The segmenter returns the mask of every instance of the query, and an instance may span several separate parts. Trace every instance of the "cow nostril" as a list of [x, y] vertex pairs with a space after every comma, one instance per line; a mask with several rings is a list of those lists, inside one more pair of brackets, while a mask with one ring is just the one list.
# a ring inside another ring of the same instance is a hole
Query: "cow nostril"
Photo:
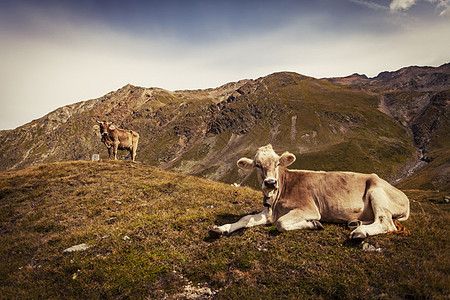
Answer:
[[277, 182], [277, 180], [275, 179], [266, 179], [265, 181], [264, 179], [264, 184], [266, 187], [273, 188], [276, 186]]

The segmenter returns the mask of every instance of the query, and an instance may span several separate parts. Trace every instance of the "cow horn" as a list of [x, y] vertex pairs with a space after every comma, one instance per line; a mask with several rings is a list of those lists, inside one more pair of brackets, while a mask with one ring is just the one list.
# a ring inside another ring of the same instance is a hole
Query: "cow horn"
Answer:
[[103, 124], [104, 123], [97, 120], [95, 121], [99, 124]]

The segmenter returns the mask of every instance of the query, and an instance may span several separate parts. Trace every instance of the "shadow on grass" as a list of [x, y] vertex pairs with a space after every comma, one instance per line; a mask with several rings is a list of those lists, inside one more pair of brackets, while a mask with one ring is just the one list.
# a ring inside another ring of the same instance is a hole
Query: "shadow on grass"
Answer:
[[[269, 236], [277, 236], [283, 233], [279, 231], [278, 231], [276, 227], [272, 227], [268, 232]], [[273, 225], [271, 224], [272, 225], [267, 225], [269, 226]]]
[[245, 214], [241, 215], [229, 214], [230, 213], [226, 213], [222, 214], [219, 214], [216, 216], [215, 225], [220, 226], [225, 224], [237, 222], [239, 220], [243, 217], [245, 216]]
[[361, 244], [365, 239], [353, 239], [347, 238], [343, 243], [342, 245], [345, 247], [352, 248], [360, 248]]

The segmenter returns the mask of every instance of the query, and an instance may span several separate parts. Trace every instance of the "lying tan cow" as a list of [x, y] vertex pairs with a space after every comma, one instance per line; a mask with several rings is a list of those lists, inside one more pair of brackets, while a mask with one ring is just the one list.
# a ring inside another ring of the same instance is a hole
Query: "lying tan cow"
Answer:
[[135, 160], [138, 143], [139, 138], [139, 134], [132, 130], [125, 130], [117, 128], [111, 122], [101, 121], [103, 122], [97, 121], [99, 123], [102, 142], [106, 145], [107, 149], [108, 149], [109, 159], [111, 158], [111, 150], [116, 161], [117, 159], [117, 150], [128, 150], [130, 153], [133, 162]]
[[364, 174], [348, 172], [323, 172], [300, 170], [290, 170], [285, 168], [294, 162], [296, 158], [293, 154], [286, 152], [279, 157], [274, 151], [271, 145], [259, 148], [253, 160], [246, 158], [242, 158], [236, 163], [240, 168], [248, 170], [253, 168], [257, 168], [257, 174], [264, 196], [264, 209], [261, 213], [245, 216], [235, 223], [211, 228], [211, 234], [227, 234], [239, 229], [259, 225], [276, 223], [277, 229], [282, 232], [289, 230], [302, 229], [324, 229], [320, 221], [334, 223], [347, 223], [352, 232], [349, 237], [353, 239], [390, 232], [396, 230], [393, 220], [406, 220], [409, 216], [410, 211], [409, 200], [405, 194], [374, 174]]

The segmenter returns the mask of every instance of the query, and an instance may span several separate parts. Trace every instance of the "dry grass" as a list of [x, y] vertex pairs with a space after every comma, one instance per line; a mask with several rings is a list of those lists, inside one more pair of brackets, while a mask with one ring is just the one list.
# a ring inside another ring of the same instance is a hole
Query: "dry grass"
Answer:
[[[412, 203], [411, 219], [402, 223], [409, 232], [371, 237], [365, 241], [383, 250], [379, 252], [364, 252], [361, 245], [346, 240], [349, 230], [341, 225], [325, 224], [325, 231], [297, 231], [279, 234], [273, 226], [265, 226], [243, 230], [219, 239], [211, 239], [207, 233], [210, 226], [238, 220], [242, 215], [261, 210], [260, 192], [247, 188], [239, 188], [198, 178], [166, 172], [145, 165], [126, 162], [70, 162], [50, 164], [21, 171], [0, 174], [0, 294], [4, 299], [51, 298], [182, 298], [186, 286], [208, 286], [214, 293], [213, 298], [221, 299], [340, 298], [380, 298], [384, 299], [421, 298], [442, 299], [450, 297], [449, 276], [449, 204], [442, 202], [444, 194], [430, 191], [407, 191]], [[82, 252], [62, 253], [65, 248], [85, 242], [93, 247]]]

